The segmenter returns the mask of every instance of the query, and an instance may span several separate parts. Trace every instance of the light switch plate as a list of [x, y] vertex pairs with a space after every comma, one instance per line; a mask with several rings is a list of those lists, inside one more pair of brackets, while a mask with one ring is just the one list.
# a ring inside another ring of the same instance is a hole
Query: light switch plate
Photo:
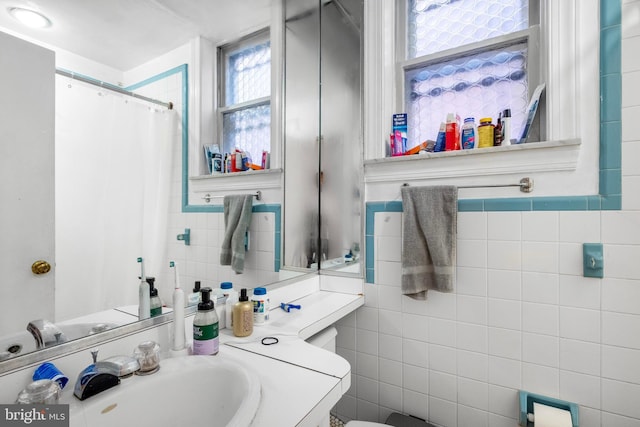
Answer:
[[602, 243], [583, 243], [583, 273], [584, 277], [604, 278], [604, 274], [603, 265], [604, 261], [603, 256], [603, 247]]

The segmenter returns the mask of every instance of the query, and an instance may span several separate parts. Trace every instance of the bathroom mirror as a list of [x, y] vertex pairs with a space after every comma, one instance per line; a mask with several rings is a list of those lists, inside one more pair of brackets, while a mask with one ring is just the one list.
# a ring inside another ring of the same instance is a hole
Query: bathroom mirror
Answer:
[[[360, 29], [362, 25], [362, 1], [283, 1], [287, 52], [287, 57], [297, 57], [289, 49], [301, 49], [296, 53], [305, 52], [296, 63], [286, 60], [285, 107], [287, 112], [295, 112], [296, 116], [285, 114], [285, 147], [283, 213], [283, 268], [293, 271], [294, 275], [317, 270], [349, 271], [345, 274], [361, 275], [362, 267], [356, 263], [342, 263], [347, 252], [361, 245], [361, 203], [359, 191], [361, 181], [360, 62]], [[251, 9], [270, 13], [271, 0], [255, 0], [256, 6], [245, 5], [235, 12], [221, 5], [225, 12], [238, 14], [234, 16], [204, 12], [205, 17], [243, 23], [242, 14]], [[329, 58], [333, 46], [344, 38], [349, 39], [348, 64], [343, 71], [338, 68], [345, 58]], [[320, 51], [327, 56], [325, 67], [335, 67], [335, 79], [321, 81], [326, 87], [319, 91], [321, 75], [330, 73], [320, 67]], [[129, 332], [135, 327], [135, 312], [123, 310], [123, 324], [129, 324], [118, 329]], [[330, 110], [330, 103], [341, 103], [346, 121], [339, 123]], [[114, 329], [97, 335], [90, 329], [92, 335], [84, 340], [93, 343], [99, 342], [99, 335], [111, 339], [119, 333]], [[200, 8], [211, 8], [210, 2], [198, 2], [182, 16], [198, 16]], [[63, 1], [58, 10], [52, 9], [58, 19], [64, 19], [70, 2]], [[14, 357], [8, 365], [0, 360], [0, 374], [9, 367], [14, 368], [20, 363]], [[47, 43], [46, 33], [30, 33], [29, 37]], [[160, 0], [162, 4], [171, 10], [178, 2], [170, 0]], [[321, 34], [332, 34], [336, 37], [320, 43]], [[0, 17], [0, 32], [7, 25], [14, 25]], [[26, 324], [15, 325], [15, 331], [26, 331]], [[346, 90], [350, 93], [348, 101], [341, 97]], [[127, 29], [119, 27], [115, 32], [127, 33]], [[295, 236], [301, 239], [290, 242], [285, 239]], [[324, 204], [320, 216], [316, 207]], [[332, 22], [335, 26], [330, 28], [324, 26]], [[52, 39], [49, 43], [54, 44], [61, 41]], [[57, 282], [56, 287], [63, 287], [64, 283]], [[160, 323], [165, 316], [153, 320]], [[140, 322], [138, 327], [145, 327], [146, 323]], [[297, 185], [305, 180], [304, 188]], [[289, 98], [297, 93], [298, 99]], [[14, 176], [22, 175], [16, 171]]]

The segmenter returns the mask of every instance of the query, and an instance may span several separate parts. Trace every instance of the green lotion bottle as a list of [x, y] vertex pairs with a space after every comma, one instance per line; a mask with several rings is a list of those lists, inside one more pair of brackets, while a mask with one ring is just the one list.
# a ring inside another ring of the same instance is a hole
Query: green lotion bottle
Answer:
[[155, 277], [147, 277], [147, 281], [149, 285], [150, 291], [150, 317], [154, 317], [162, 314], [162, 302], [158, 295], [158, 291], [155, 287]]
[[193, 326], [193, 355], [216, 355], [219, 350], [219, 320], [215, 310], [214, 303], [210, 298], [211, 288], [207, 287], [201, 289], [201, 301], [198, 305], [198, 311], [194, 317]]

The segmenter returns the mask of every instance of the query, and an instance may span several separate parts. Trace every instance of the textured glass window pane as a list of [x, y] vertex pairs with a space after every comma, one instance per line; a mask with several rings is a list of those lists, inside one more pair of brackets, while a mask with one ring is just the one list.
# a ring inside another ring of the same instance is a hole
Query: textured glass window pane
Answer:
[[236, 148], [249, 152], [251, 156], [253, 163], [260, 164], [263, 149], [270, 152], [270, 105], [261, 105], [223, 114], [223, 144], [224, 152], [231, 152]]
[[226, 68], [226, 84], [225, 105], [228, 106], [252, 100], [270, 95], [270, 86], [271, 82], [270, 75], [270, 43], [266, 42], [257, 45], [253, 45], [234, 52], [228, 56]]
[[518, 137], [524, 123], [526, 106], [528, 102], [528, 87], [526, 71], [526, 43], [511, 46], [411, 70], [405, 73], [406, 102], [409, 132], [408, 139], [411, 147], [427, 139], [435, 140], [441, 123], [446, 120], [447, 113], [457, 113], [463, 121], [465, 117], [474, 117], [477, 125], [481, 117], [492, 117], [495, 124], [499, 112], [507, 108], [512, 110], [511, 126], [512, 130], [511, 138]]
[[528, 28], [528, 0], [410, 0], [408, 14], [408, 53], [410, 59], [452, 48], [521, 30]]

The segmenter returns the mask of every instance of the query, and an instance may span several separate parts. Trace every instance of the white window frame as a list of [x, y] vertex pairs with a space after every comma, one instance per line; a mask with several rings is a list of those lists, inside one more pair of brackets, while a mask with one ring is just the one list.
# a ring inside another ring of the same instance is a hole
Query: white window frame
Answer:
[[[546, 136], [542, 142], [475, 150], [471, 153], [461, 152], [449, 152], [403, 158], [385, 158], [392, 114], [404, 111], [404, 103], [402, 99], [404, 77], [398, 51], [404, 49], [404, 43], [397, 43], [398, 37], [405, 37], [399, 15], [404, 12], [405, 3], [392, 0], [365, 1], [365, 142], [365, 182], [370, 185], [371, 200], [388, 200], [392, 188], [397, 193], [397, 185], [407, 181], [431, 182], [445, 179], [453, 185], [480, 184], [505, 184], [528, 175], [536, 181], [534, 196], [589, 195], [598, 194], [599, 145], [599, 0], [540, 0], [540, 80], [546, 82], [545, 97], [541, 134]], [[499, 189], [475, 190], [470, 198], [519, 196]], [[390, 188], [388, 195], [377, 189]], [[530, 83], [529, 91], [536, 88]]]
[[[398, 97], [397, 104], [404, 109], [406, 104], [404, 96], [406, 90], [405, 83], [405, 73], [410, 70], [444, 62], [523, 42], [527, 41], [527, 79], [529, 99], [537, 86], [542, 82], [541, 74], [540, 30], [539, 19], [539, 0], [529, 0], [529, 28], [449, 49], [409, 59], [407, 52], [407, 23], [409, 0], [400, 0], [401, 6], [397, 11], [397, 62], [399, 68], [397, 72]], [[544, 130], [545, 110], [543, 101], [539, 106], [537, 115], [538, 119], [534, 123], [539, 126], [532, 130], [531, 141], [545, 140]], [[516, 129], [511, 137], [516, 137]]]
[[[220, 151], [225, 152], [223, 139], [224, 131], [224, 115], [228, 113], [271, 104], [271, 95], [231, 105], [226, 105], [226, 70], [229, 53], [245, 47], [264, 43], [270, 40], [270, 33], [269, 28], [265, 28], [234, 41], [217, 47], [218, 63], [218, 92], [217, 126], [218, 132], [218, 141], [220, 141]], [[270, 139], [270, 152], [273, 143]]]

